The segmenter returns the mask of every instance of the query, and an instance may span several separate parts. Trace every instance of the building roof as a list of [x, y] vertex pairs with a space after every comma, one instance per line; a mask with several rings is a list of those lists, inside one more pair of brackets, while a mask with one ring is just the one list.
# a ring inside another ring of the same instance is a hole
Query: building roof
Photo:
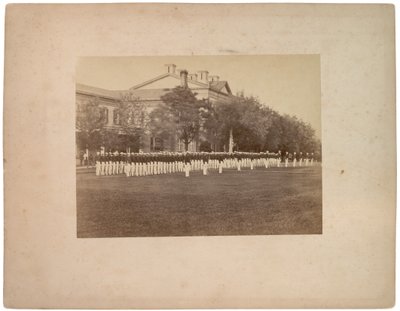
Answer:
[[[115, 100], [120, 100], [122, 94], [130, 93], [132, 96], [140, 98], [146, 100], [158, 100], [164, 95], [172, 89], [170, 88], [159, 88], [151, 89], [141, 88], [150, 84], [165, 78], [170, 77], [180, 80], [180, 75], [173, 73], [165, 73], [154, 78], [146, 81], [142, 83], [136, 85], [132, 87], [127, 90], [110, 90], [76, 83], [76, 92], [78, 93], [102, 97]], [[195, 80], [188, 81], [192, 86], [196, 86], [200, 89], [208, 89], [220, 93], [228, 95], [233, 95], [227, 81], [211, 81], [207, 83], [201, 81]], [[225, 87], [227, 91], [222, 91]]]
[[229, 86], [227, 82], [228, 81], [213, 81], [211, 82], [210, 83], [210, 88], [215, 91], [220, 92], [225, 86], [229, 94], [231, 94], [231, 91]]
[[131, 89], [127, 91], [124, 92], [128, 92], [134, 96], [145, 100], [159, 100], [161, 96], [162, 96], [171, 91], [171, 89], [140, 89], [134, 90], [136, 89]]
[[[205, 83], [197, 80], [189, 80], [188, 83], [196, 85], [201, 88], [205, 88], [210, 89], [217, 92], [222, 92], [223, 88], [227, 88], [228, 95], [231, 95], [232, 93], [227, 81], [210, 81], [209, 83]], [[142, 87], [150, 84], [167, 77], [172, 77], [177, 79], [180, 80], [180, 76], [176, 74], [172, 73], [166, 73], [164, 74], [156, 77], [134, 86], [129, 89], [131, 91], [137, 92], [138, 91], [142, 91], [141, 89]], [[154, 91], [158, 91], [160, 89], [154, 89]], [[143, 94], [147, 94], [144, 91]]]
[[[136, 85], [130, 88], [129, 90], [135, 90], [152, 83], [167, 77], [172, 77], [178, 80], [180, 80], [180, 76], [176, 74], [172, 73], [166, 73], [161, 75], [146, 81]], [[202, 87], [207, 88], [208, 86], [209, 85], [200, 81], [195, 80], [191, 80], [187, 82], [200, 86], [198, 87]]]
[[95, 96], [100, 96], [113, 99], [120, 99], [121, 97], [121, 93], [127, 91], [114, 90], [110, 90], [99, 88], [77, 83], [76, 86], [76, 92], [79, 93], [87, 94]]

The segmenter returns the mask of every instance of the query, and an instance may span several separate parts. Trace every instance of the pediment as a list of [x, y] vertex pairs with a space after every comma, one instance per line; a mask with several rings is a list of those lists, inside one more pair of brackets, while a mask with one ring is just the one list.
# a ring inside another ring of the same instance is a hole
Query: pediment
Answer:
[[[176, 87], [181, 85], [181, 80], [179, 76], [170, 74], [168, 75], [164, 75], [148, 81], [136, 86], [132, 87], [131, 90], [135, 90], [156, 89], [172, 89]], [[188, 81], [188, 87], [191, 88], [198, 88], [202, 86], [202, 84], [197, 82], [193, 82], [189, 80]]]
[[170, 76], [167, 76], [154, 81], [153, 81], [138, 88], [136, 89], [166, 89], [173, 88], [180, 85], [180, 80], [181, 79]]

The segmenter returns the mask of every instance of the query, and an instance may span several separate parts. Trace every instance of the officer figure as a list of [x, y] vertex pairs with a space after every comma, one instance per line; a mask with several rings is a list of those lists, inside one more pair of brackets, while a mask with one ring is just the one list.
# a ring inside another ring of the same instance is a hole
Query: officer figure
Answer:
[[114, 160], [114, 156], [110, 151], [109, 156], [109, 175], [112, 175], [113, 174]]
[[100, 152], [97, 152], [96, 155], [96, 176], [99, 176], [101, 171], [100, 156]]
[[277, 166], [280, 167], [280, 165], [282, 158], [281, 150], [278, 151]]
[[238, 171], [241, 171], [241, 162], [242, 158], [241, 160], [241, 155], [237, 153], [235, 156], [236, 156], [237, 166]]
[[169, 161], [168, 170], [169, 174], [173, 173], [172, 172], [173, 161], [173, 157], [172, 153], [169, 153], [168, 156], [168, 163]]
[[100, 175], [105, 175], [105, 155], [100, 153]]
[[285, 163], [285, 167], [288, 167], [289, 155], [288, 151], [287, 150], [284, 157]]
[[104, 171], [104, 175], [108, 176], [106, 175], [108, 175], [109, 167], [109, 155], [106, 151], [104, 158], [105, 164]]
[[122, 151], [119, 156], [118, 174], [123, 174], [124, 172], [124, 157], [125, 155]]
[[125, 157], [125, 166], [124, 170], [126, 177], [130, 177], [131, 175], [131, 168], [130, 159], [130, 155], [128, 152]]
[[267, 150], [265, 154], [264, 160], [265, 166], [265, 168], [268, 168], [269, 166], [269, 151]]
[[138, 177], [140, 172], [139, 173], [139, 168], [138, 155], [133, 153], [131, 153], [131, 175], [134, 176]]
[[208, 173], [209, 158], [209, 154], [207, 153], [205, 153], [203, 158], [204, 160], [203, 171], [203, 175], [207, 175]]
[[117, 175], [118, 174], [119, 162], [119, 155], [118, 150], [114, 155], [113, 171], [113, 175]]
[[172, 153], [171, 155], [172, 165], [172, 173], [175, 173], [177, 168], [177, 163], [176, 159], [177, 161], [176, 153]]
[[218, 162], [219, 174], [221, 174], [223, 169], [223, 167], [224, 155], [220, 153], [220, 154], [217, 155]]
[[186, 152], [184, 156], [185, 166], [185, 177], [189, 177], [190, 165], [190, 156], [188, 152]]
[[162, 154], [158, 153], [156, 155], [156, 173], [157, 175], [161, 174], [161, 155]]
[[136, 158], [138, 162], [139, 168], [139, 176], [143, 176], [144, 174], [144, 162], [143, 155], [140, 153], [136, 155]]
[[148, 175], [148, 155], [146, 154], [142, 154], [143, 164], [144, 169], [143, 170], [143, 175], [146, 176]]

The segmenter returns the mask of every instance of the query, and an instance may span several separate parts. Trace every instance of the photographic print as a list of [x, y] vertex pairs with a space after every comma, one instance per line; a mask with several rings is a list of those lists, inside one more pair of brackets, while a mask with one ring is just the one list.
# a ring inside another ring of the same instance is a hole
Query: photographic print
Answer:
[[77, 64], [76, 87], [76, 171], [77, 201], [77, 237], [82, 238], [121, 237], [246, 235], [295, 234], [322, 234], [322, 191], [320, 99], [320, 55], [260, 55], [254, 56], [127, 57], [81, 57]]

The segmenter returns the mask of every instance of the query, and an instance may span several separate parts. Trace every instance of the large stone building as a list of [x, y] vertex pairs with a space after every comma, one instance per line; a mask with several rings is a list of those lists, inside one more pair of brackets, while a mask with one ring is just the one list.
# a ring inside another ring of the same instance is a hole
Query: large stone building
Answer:
[[[223, 102], [227, 101], [233, 96], [231, 90], [227, 81], [220, 81], [219, 76], [209, 74], [206, 70], [195, 73], [189, 73], [185, 70], [177, 70], [175, 64], [166, 64], [166, 72], [142, 83], [136, 85], [127, 90], [109, 90], [81, 84], [76, 84], [76, 102], [78, 106], [94, 99], [96, 99], [99, 104], [104, 110], [107, 121], [106, 128], [115, 129], [119, 127], [119, 118], [117, 110], [118, 103], [123, 98], [127, 96], [137, 98], [145, 104], [147, 112], [150, 112], [161, 103], [161, 96], [169, 92], [177, 86], [187, 86], [195, 93], [198, 99], [205, 99], [211, 102]], [[165, 141], [153, 136], [149, 132], [143, 139], [143, 151], [146, 152], [163, 150], [178, 151], [183, 151], [184, 147], [183, 143], [177, 139], [172, 139]], [[198, 151], [199, 145], [198, 141], [190, 144], [189, 151]]]

